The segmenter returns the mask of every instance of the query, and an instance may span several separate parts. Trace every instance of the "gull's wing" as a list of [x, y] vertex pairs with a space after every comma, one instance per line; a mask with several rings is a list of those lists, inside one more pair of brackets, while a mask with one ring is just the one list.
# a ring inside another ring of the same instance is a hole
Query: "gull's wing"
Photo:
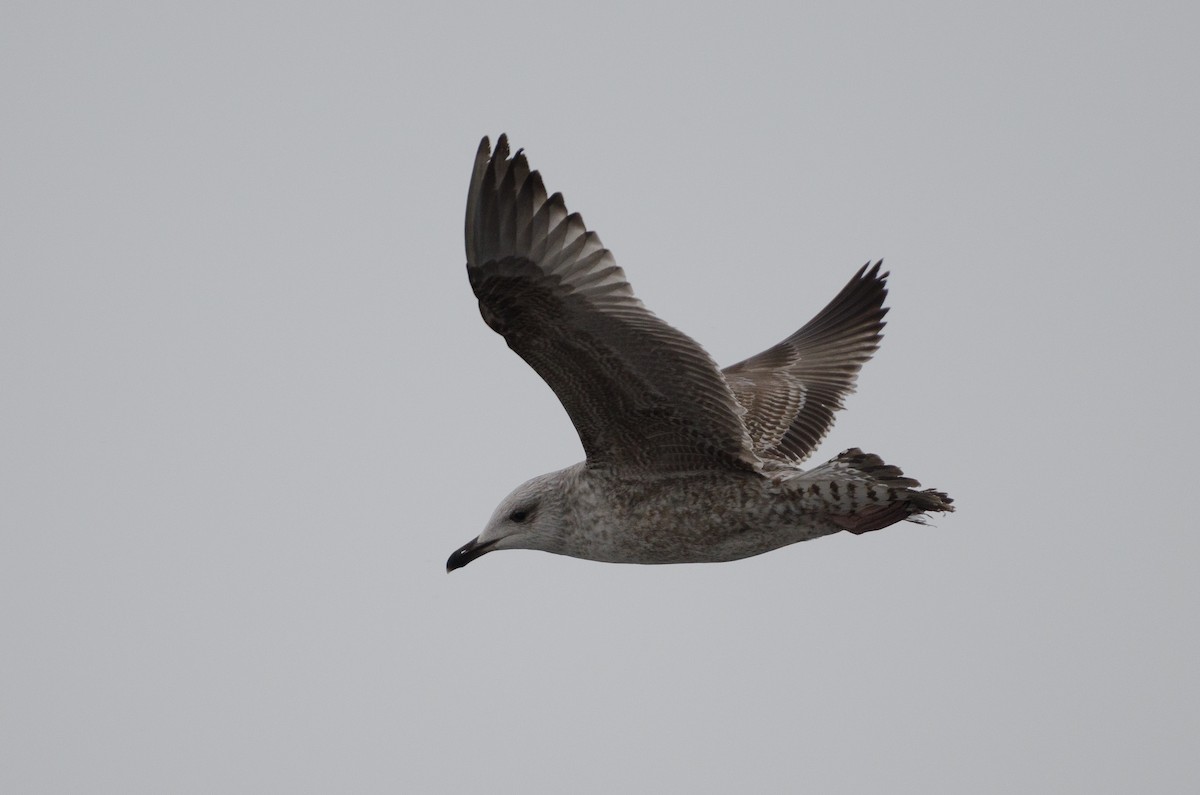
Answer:
[[547, 197], [540, 175], [531, 170], [520, 150], [510, 158], [506, 137], [499, 137], [494, 156], [485, 137], [477, 153], [468, 197], [465, 229], [468, 275], [485, 321], [549, 384], [567, 411], [581, 439], [589, 466], [634, 470], [680, 471], [716, 468], [754, 469], [758, 465], [739, 415], [743, 412], [711, 358], [695, 341], [657, 318], [636, 298], [621, 269], [578, 214], [569, 214], [560, 193]]
[[887, 273], [879, 274], [881, 261], [870, 268], [865, 264], [845, 287], [817, 316], [781, 343], [753, 357], [725, 369], [723, 373], [738, 402], [747, 410], [743, 420], [759, 458], [796, 465], [808, 457], [833, 425], [834, 412], [842, 408], [842, 398], [853, 392], [858, 372], [878, 348], [884, 323]]

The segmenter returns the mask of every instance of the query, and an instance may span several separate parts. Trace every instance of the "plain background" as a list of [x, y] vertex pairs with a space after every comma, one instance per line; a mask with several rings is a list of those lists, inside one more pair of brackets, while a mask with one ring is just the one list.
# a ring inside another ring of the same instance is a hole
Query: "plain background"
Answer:
[[[1200, 14], [1193, 3], [817, 4], [5, 3], [0, 33], [3, 133], [0, 173], [0, 791], [16, 793], [303, 792], [1185, 792], [1200, 786], [1195, 459], [1200, 228]], [[550, 390], [481, 322], [463, 272], [462, 212], [477, 140], [505, 131], [613, 250], [644, 302], [728, 364], [781, 340], [825, 304], [862, 263], [882, 256], [893, 274], [886, 339], [816, 460], [859, 445], [957, 498], [958, 514], [857, 538], [843, 534], [731, 564], [667, 567], [610, 566], [531, 552], [495, 553], [448, 577], [443, 563], [518, 482], [581, 458], [577, 437]]]

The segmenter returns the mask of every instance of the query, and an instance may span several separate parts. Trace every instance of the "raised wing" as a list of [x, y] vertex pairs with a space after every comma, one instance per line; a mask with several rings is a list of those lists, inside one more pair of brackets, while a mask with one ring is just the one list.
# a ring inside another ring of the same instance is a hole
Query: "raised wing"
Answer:
[[869, 268], [866, 264], [818, 315], [781, 343], [746, 360], [726, 368], [723, 373], [738, 402], [747, 410], [742, 419], [752, 440], [753, 448], [759, 458], [796, 465], [807, 459], [832, 426], [835, 412], [843, 407], [842, 398], [853, 392], [858, 372], [879, 346], [885, 316], [886, 274], [879, 274], [881, 261]]
[[510, 159], [506, 136], [499, 137], [494, 156], [485, 137], [479, 146], [468, 197], [465, 229], [468, 275], [485, 321], [549, 384], [567, 411], [581, 439], [589, 466], [636, 470], [682, 471], [716, 468], [754, 469], [758, 465], [740, 417], [741, 409], [712, 359], [694, 340], [660, 320], [640, 303], [612, 256], [578, 214], [569, 214], [560, 193], [547, 197], [540, 175], [531, 170], [520, 150]]

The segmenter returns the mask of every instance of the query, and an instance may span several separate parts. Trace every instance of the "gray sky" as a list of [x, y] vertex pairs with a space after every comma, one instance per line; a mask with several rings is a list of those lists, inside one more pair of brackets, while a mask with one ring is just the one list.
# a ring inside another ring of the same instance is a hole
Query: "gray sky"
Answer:
[[[0, 161], [0, 633], [0, 790], [7, 792], [1016, 792], [1186, 791], [1197, 786], [1199, 537], [1193, 511], [1200, 180], [1199, 14], [1191, 4], [930, 4], [712, 5], [430, 4], [62, 4], [11, 2], [0, 30], [4, 157]], [[866, 260], [883, 257], [893, 274], [886, 339], [817, 459], [860, 445], [957, 498], [958, 514], [856, 538], [843, 534], [731, 564], [665, 567], [608, 566], [533, 552], [495, 553], [448, 577], [444, 558], [481, 529], [496, 502], [521, 480], [581, 458], [578, 440], [551, 391], [481, 322], [463, 270], [462, 212], [477, 140], [505, 131], [614, 252], [644, 302], [727, 364], [770, 346], [810, 318]]]

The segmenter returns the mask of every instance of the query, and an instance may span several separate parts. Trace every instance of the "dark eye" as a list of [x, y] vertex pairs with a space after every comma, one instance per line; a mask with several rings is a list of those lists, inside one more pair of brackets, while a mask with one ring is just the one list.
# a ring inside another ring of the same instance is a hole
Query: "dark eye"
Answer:
[[528, 515], [526, 511], [522, 509], [519, 509], [512, 512], [509, 517], [510, 521], [518, 523], [524, 522]]

